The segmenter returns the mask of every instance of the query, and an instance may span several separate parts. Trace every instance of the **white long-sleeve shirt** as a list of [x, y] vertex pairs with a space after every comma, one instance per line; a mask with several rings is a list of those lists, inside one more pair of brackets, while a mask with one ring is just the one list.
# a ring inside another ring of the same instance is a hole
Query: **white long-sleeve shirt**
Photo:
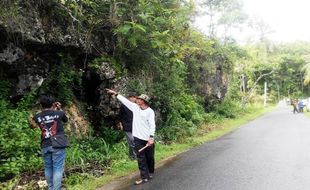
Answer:
[[155, 122], [155, 114], [153, 110], [149, 107], [148, 108], [144, 110], [140, 108], [137, 104], [130, 101], [123, 96], [121, 95], [117, 95], [117, 99], [129, 109], [133, 112], [133, 116], [132, 133], [133, 137], [139, 138], [139, 139], [147, 141], [149, 140], [150, 136], [154, 136], [155, 131], [156, 127]]

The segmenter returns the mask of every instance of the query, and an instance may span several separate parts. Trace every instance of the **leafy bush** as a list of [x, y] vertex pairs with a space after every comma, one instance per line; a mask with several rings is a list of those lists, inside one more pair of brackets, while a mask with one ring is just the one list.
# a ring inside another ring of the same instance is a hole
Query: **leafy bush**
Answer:
[[109, 144], [115, 144], [119, 142], [120, 142], [121, 138], [122, 140], [124, 136], [124, 133], [121, 131], [115, 130], [108, 127], [104, 125], [100, 127], [98, 133], [99, 131], [99, 136], [103, 138], [105, 142], [107, 142]]
[[40, 149], [39, 145], [40, 139], [40, 135], [39, 130], [33, 130], [29, 128], [27, 120], [28, 112], [16, 109], [10, 108], [7, 102], [3, 100], [0, 100], [0, 158], [1, 156], [0, 165], [0, 181], [4, 180], [9, 179], [22, 172], [26, 170], [34, 170], [42, 166], [42, 162], [40, 156]]
[[36, 90], [34, 89], [32, 90], [28, 93], [24, 95], [22, 99], [18, 102], [17, 110], [27, 110], [33, 107], [34, 107], [36, 100]]
[[88, 67], [94, 69], [99, 69], [102, 63], [104, 62], [109, 63], [109, 65], [115, 72], [116, 77], [120, 77], [126, 74], [126, 70], [123, 69], [121, 64], [117, 62], [114, 58], [107, 56], [103, 56], [98, 58], [97, 58], [92, 61], [88, 64]]
[[79, 139], [71, 139], [70, 142], [70, 146], [67, 150], [67, 159], [66, 157], [67, 164], [71, 167], [80, 167], [82, 170], [86, 168], [90, 163], [94, 163], [102, 165], [106, 165], [110, 160], [110, 154], [111, 148], [109, 144], [105, 142], [102, 138], [98, 138], [90, 137], [89, 138]]
[[10, 81], [4, 80], [0, 80], [0, 99], [6, 99], [8, 97], [9, 93], [9, 92], [11, 85], [9, 82]]
[[124, 160], [124, 158], [127, 158], [128, 146], [123, 143], [123, 142], [111, 145], [105, 142], [103, 138], [87, 137], [83, 139], [70, 139], [71, 145], [67, 150], [66, 167], [66, 173], [68, 174], [65, 179], [65, 185], [74, 185], [82, 183], [86, 179], [96, 176], [100, 176], [108, 169], [114, 164], [118, 164], [119, 160]]
[[170, 124], [171, 125], [168, 125], [159, 131], [159, 135], [160, 139], [166, 142], [174, 141], [172, 142], [183, 142], [186, 138], [187, 137], [193, 135], [197, 129], [197, 126], [192, 123], [191, 121], [187, 121], [183, 118], [179, 117], [175, 117], [175, 119], [171, 120], [170, 121], [174, 123], [174, 125]]
[[64, 56], [60, 55], [61, 57], [61, 63], [58, 65], [54, 65], [54, 67], [51, 71], [48, 78], [45, 80], [40, 88], [40, 94], [48, 94], [53, 96], [59, 101], [66, 105], [70, 104], [71, 103], [74, 96], [73, 92], [73, 88], [79, 88], [81, 85], [81, 74], [74, 69], [72, 65], [73, 59], [69, 56]]
[[180, 96], [173, 97], [171, 104], [171, 109], [168, 113], [167, 119], [162, 130], [159, 131], [160, 137], [165, 141], [183, 141], [186, 137], [191, 136], [196, 132], [198, 126], [204, 119], [205, 114], [202, 107], [197, 104], [192, 96], [185, 94], [183, 94]]
[[215, 108], [214, 113], [215, 113], [222, 117], [227, 118], [235, 118], [240, 112], [242, 110], [240, 104], [238, 102], [229, 100], [224, 100], [223, 102], [215, 106]]
[[91, 177], [92, 177], [92, 176], [86, 173], [81, 174], [77, 173], [72, 173], [71, 175], [67, 176], [64, 180], [64, 184], [67, 186], [72, 186], [78, 184], [82, 184], [83, 182]]

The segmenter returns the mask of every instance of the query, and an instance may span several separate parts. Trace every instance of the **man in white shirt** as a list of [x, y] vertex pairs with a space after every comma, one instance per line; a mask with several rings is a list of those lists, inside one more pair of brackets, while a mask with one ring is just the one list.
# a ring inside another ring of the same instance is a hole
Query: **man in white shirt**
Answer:
[[[112, 90], [106, 89], [108, 94], [116, 96], [119, 101], [129, 109], [133, 112], [133, 117], [132, 134], [134, 138], [135, 150], [137, 154], [138, 165], [139, 167], [141, 179], [135, 182], [136, 186], [143, 183], [148, 182], [149, 179], [153, 177], [155, 161], [154, 158], [154, 135], [156, 126], [155, 125], [155, 115], [154, 111], [150, 108], [148, 104], [150, 99], [147, 95], [143, 94], [137, 97], [136, 103], [131, 102], [123, 96]], [[148, 147], [139, 152], [139, 150], [146, 146]]]

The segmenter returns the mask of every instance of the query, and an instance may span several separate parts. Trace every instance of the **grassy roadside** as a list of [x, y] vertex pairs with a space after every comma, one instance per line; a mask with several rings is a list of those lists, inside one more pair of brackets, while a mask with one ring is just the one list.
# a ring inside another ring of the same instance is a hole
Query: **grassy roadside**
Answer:
[[[236, 129], [242, 125], [262, 115], [275, 109], [275, 106], [270, 106], [265, 108], [261, 106], [252, 106], [245, 111], [242, 115], [237, 118], [231, 119], [227, 119], [223, 120], [210, 124], [205, 124], [200, 127], [196, 135], [192, 137], [187, 138], [183, 143], [174, 143], [166, 145], [159, 143], [156, 144], [156, 151], [155, 156], [156, 162], [168, 157], [179, 154], [191, 148], [201, 144], [205, 142], [213, 140], [218, 138]], [[92, 190], [104, 185], [120, 177], [125, 176], [137, 170], [137, 163], [134, 161], [130, 161], [127, 159], [122, 159], [120, 158], [112, 163], [111, 167], [108, 173], [101, 177], [95, 178], [96, 177], [91, 177], [81, 181], [81, 184], [72, 186], [68, 186], [67, 189], [78, 190], [82, 189], [85, 190]]]
[[310, 117], [310, 112], [308, 111], [304, 111], [305, 117], [306, 115], [309, 119]]

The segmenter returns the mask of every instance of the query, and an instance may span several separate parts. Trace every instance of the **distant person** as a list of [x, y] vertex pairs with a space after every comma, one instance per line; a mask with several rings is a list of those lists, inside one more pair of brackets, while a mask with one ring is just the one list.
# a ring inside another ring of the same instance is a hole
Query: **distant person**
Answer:
[[131, 102], [123, 96], [112, 90], [107, 89], [107, 93], [116, 96], [118, 100], [122, 102], [125, 106], [133, 112], [133, 123], [132, 134], [134, 138], [135, 148], [137, 154], [138, 164], [140, 172], [141, 179], [138, 180], [134, 183], [137, 185], [147, 182], [153, 177], [154, 171], [155, 160], [154, 159], [154, 135], [156, 126], [155, 125], [155, 114], [153, 110], [149, 106], [149, 102], [150, 98], [146, 95], [142, 94], [136, 98], [136, 103]]
[[298, 108], [300, 113], [303, 113], [304, 104], [302, 100], [301, 100], [299, 101], [298, 102]]
[[293, 107], [293, 112], [295, 115], [296, 111], [298, 113], [299, 112], [297, 108], [297, 100], [293, 99], [295, 100], [291, 100], [291, 104]]
[[[129, 151], [128, 154], [129, 159], [133, 160], [136, 159], [136, 155], [134, 149], [134, 139], [132, 135], [132, 129], [133, 115], [132, 111], [122, 104], [120, 110], [119, 116], [121, 121], [119, 124], [120, 128], [125, 132], [125, 134], [127, 141]], [[136, 96], [132, 94], [129, 94], [127, 97], [129, 101], [135, 103], [136, 99]]]
[[30, 124], [33, 128], [35, 125], [41, 129], [41, 142], [42, 154], [44, 162], [45, 172], [45, 176], [48, 186], [48, 190], [60, 190], [64, 171], [65, 155], [66, 154], [65, 149], [68, 145], [68, 143], [64, 132], [63, 123], [69, 121], [64, 111], [62, 111], [60, 102], [55, 102], [53, 98], [48, 96], [43, 96], [40, 98], [40, 102], [42, 109], [42, 111], [34, 116], [30, 122]]

